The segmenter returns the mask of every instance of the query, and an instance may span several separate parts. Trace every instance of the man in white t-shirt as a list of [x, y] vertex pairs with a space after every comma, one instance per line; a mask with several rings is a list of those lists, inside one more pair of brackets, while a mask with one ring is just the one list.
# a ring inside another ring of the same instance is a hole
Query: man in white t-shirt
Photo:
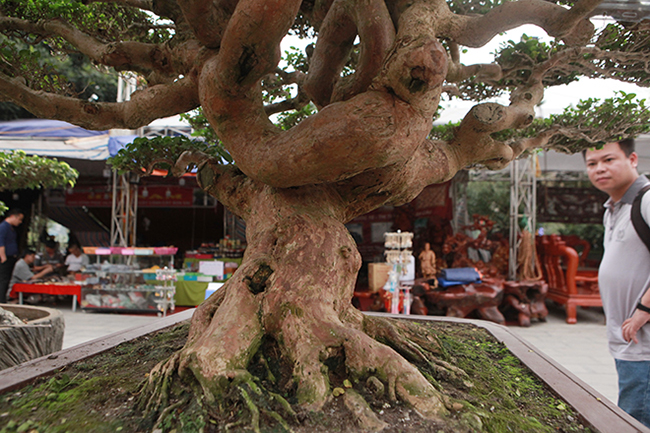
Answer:
[[65, 262], [68, 272], [76, 272], [80, 271], [85, 268], [89, 265], [89, 260], [88, 256], [83, 253], [81, 249], [78, 245], [73, 244], [69, 248], [70, 254], [66, 257]]

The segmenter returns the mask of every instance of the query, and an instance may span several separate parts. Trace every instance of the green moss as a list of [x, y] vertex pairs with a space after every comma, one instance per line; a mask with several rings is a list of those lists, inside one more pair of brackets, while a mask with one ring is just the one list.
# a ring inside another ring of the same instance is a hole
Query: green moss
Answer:
[[10, 392], [0, 395], [0, 413], [6, 414], [6, 424], [0, 429], [0, 433], [16, 433], [35, 430], [41, 433], [55, 433], [137, 431], [138, 417], [129, 411], [113, 412], [114, 408], [119, 406], [130, 407], [134, 406], [134, 396], [138, 392], [140, 384], [154, 365], [181, 348], [187, 336], [189, 325], [182, 325], [172, 329], [139, 339], [133, 342], [123, 344], [88, 361], [82, 361], [72, 365], [48, 378], [37, 379], [34, 384], [15, 392]]
[[301, 318], [304, 316], [304, 312], [302, 308], [301, 308], [295, 304], [291, 303], [283, 303], [280, 307], [280, 313], [283, 318], [290, 314], [296, 317]]
[[[563, 403], [552, 395], [543, 383], [538, 379], [501, 343], [495, 340], [481, 329], [466, 332], [465, 338], [459, 338], [442, 332], [438, 334], [443, 352], [443, 358], [448, 362], [464, 370], [469, 376], [473, 384], [467, 391], [467, 395], [463, 396], [474, 408], [473, 412], [480, 417], [484, 431], [498, 433], [510, 431], [543, 432], [556, 432], [555, 424], [568, 417], [578, 420], [578, 416]], [[575, 431], [590, 431], [577, 425]]]

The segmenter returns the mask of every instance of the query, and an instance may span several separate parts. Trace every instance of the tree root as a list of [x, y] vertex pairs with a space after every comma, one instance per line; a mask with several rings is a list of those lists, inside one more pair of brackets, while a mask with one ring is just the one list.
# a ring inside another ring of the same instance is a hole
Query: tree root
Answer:
[[[266, 329], [264, 341], [259, 343], [258, 351], [245, 368], [234, 368], [233, 360], [224, 359], [228, 351], [217, 352], [221, 358], [208, 365], [219, 367], [207, 372], [199, 372], [189, 359], [202, 348], [194, 343], [153, 369], [143, 386], [138, 402], [150, 424], [157, 428], [167, 422], [186, 405], [197, 403], [207, 418], [217, 420], [226, 431], [250, 430], [261, 433], [267, 424], [277, 431], [292, 432], [292, 426], [301, 424], [310, 411], [319, 410], [339, 397], [360, 430], [378, 432], [388, 426], [371, 407], [383, 401], [400, 402], [410, 407], [424, 419], [439, 422], [454, 410], [439, 381], [453, 382], [465, 389], [472, 386], [466, 373], [436, 356], [444, 352], [435, 336], [423, 333], [406, 325], [377, 318], [365, 318], [360, 328], [330, 321], [326, 330], [322, 322], [311, 322], [304, 317], [294, 317], [290, 327], [284, 329], [284, 340], [278, 342]], [[310, 341], [309, 346], [295, 350], [293, 345]], [[300, 400], [306, 392], [313, 392], [311, 400]], [[289, 338], [286, 329], [298, 331]]]

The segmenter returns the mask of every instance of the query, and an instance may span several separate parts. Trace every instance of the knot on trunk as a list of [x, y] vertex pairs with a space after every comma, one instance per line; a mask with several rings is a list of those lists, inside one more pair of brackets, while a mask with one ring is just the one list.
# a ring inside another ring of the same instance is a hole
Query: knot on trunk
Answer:
[[273, 269], [268, 265], [263, 263], [258, 268], [251, 278], [251, 276], [246, 276], [244, 279], [248, 287], [249, 291], [255, 295], [265, 291], [266, 287], [266, 283], [268, 279], [273, 273]]

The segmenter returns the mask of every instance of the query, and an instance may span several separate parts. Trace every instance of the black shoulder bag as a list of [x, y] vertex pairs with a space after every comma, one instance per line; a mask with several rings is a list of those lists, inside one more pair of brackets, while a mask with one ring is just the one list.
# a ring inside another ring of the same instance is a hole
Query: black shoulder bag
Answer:
[[634, 227], [638, 235], [650, 251], [650, 228], [645, 220], [643, 219], [641, 211], [641, 203], [643, 195], [650, 189], [650, 184], [648, 184], [639, 191], [634, 200], [632, 205], [631, 214], [631, 219]]

